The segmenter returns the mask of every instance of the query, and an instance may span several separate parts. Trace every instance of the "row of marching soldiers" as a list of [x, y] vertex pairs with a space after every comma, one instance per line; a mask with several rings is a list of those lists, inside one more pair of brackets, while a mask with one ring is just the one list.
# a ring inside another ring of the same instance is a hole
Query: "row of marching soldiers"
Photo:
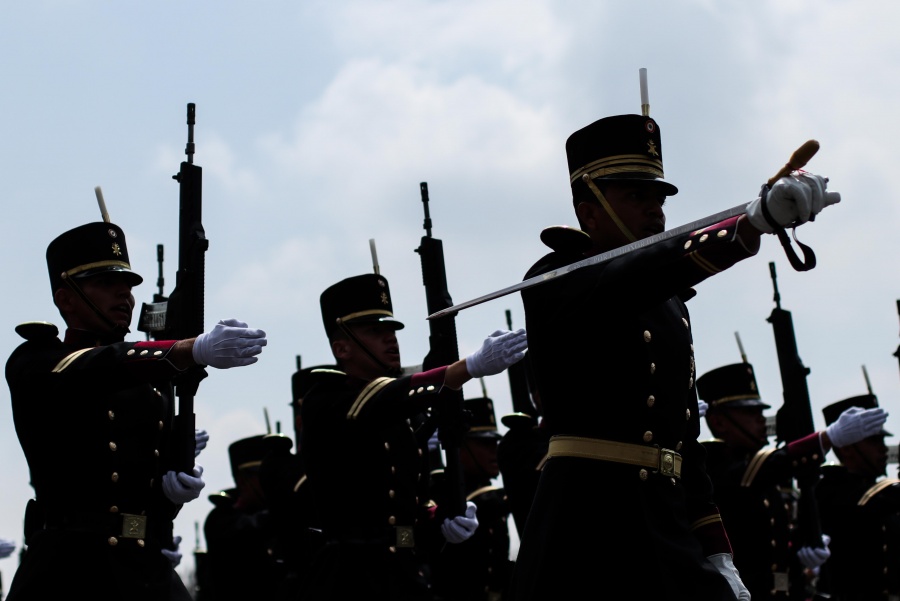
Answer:
[[[247, 599], [357, 598], [368, 593], [390, 598], [459, 600], [501, 598], [511, 577], [509, 521], [509, 501], [499, 484], [498, 443], [501, 438], [492, 401], [487, 396], [463, 401], [456, 423], [441, 415], [451, 415], [453, 396], [441, 399], [442, 384], [458, 391], [463, 380], [500, 373], [525, 357], [525, 330], [499, 330], [487, 338], [480, 350], [450, 366], [404, 376], [396, 333], [404, 324], [394, 318], [388, 280], [380, 274], [365, 274], [340, 281], [320, 295], [323, 319], [336, 364], [301, 368], [292, 376], [294, 438], [278, 432], [240, 439], [228, 446], [235, 486], [208, 497], [214, 506], [203, 524], [207, 550], [197, 554], [197, 600], [204, 601]], [[453, 508], [455, 495], [462, 496], [462, 508]]]
[[[708, 467], [741, 577], [755, 599], [893, 599], [900, 588], [900, 479], [884, 477], [888, 460], [883, 412], [874, 394], [855, 396], [834, 403], [823, 409], [826, 429], [777, 449], [768, 444], [773, 422], [763, 412], [772, 407], [761, 399], [752, 365], [746, 361], [714, 369], [697, 379], [702, 410], [713, 437], [703, 442], [709, 456]], [[329, 378], [339, 366], [323, 365], [299, 369], [292, 377], [295, 438], [279, 433], [253, 436], [234, 442], [229, 448], [235, 486], [208, 497], [214, 506], [203, 527], [209, 550], [196, 552], [197, 601], [219, 601], [257, 596], [269, 599], [301, 599], [317, 554], [328, 541], [316, 512], [300, 449], [303, 398], [318, 378]], [[531, 409], [502, 416], [507, 432], [500, 434], [492, 402], [488, 396], [466, 400], [467, 429], [460, 453], [466, 499], [475, 506], [478, 524], [470, 538], [422, 555], [417, 576], [436, 600], [497, 600], [505, 598], [514, 560], [510, 559], [510, 527], [522, 530], [549, 442], [540, 423], [540, 398], [528, 377], [530, 407], [514, 404], [514, 409]], [[812, 528], [822, 532], [822, 545], [804, 545], [810, 505], [801, 503], [796, 478], [806, 470], [822, 470], [815, 490], [819, 516]], [[445, 497], [446, 471], [439, 443], [433, 433], [427, 441], [432, 499]], [[827, 436], [838, 460], [822, 465], [821, 439]], [[516, 369], [516, 377], [529, 375], [528, 370]]]
[[[690, 313], [685, 304], [703, 281], [757, 254], [764, 234], [776, 234], [798, 271], [816, 264], [799, 262], [786, 233], [841, 201], [825, 179], [788, 164], [765, 184], [756, 199], [708, 226], [666, 231], [663, 204], [679, 190], [664, 178], [659, 126], [642, 105], [642, 115], [607, 116], [571, 134], [566, 144], [573, 204], [580, 228], [549, 228], [541, 239], [552, 249], [525, 274], [544, 283], [521, 290], [527, 330], [497, 330], [467, 357], [404, 374], [387, 280], [377, 273], [345, 278], [320, 294], [323, 326], [336, 364], [306, 372], [295, 390], [301, 421], [296, 442], [276, 434], [233, 446], [236, 485], [209, 515], [200, 596], [279, 599], [493, 599], [508, 593], [517, 601], [596, 597], [720, 601], [778, 598], [897, 599], [898, 480], [886, 477], [885, 412], [870, 393], [828, 406], [825, 430], [769, 447], [763, 403], [749, 362], [697, 375]], [[251, 366], [267, 344], [267, 333], [231, 318], [190, 339], [126, 342], [140, 276], [131, 270], [123, 230], [105, 219], [61, 234], [46, 250], [53, 299], [66, 325], [64, 336], [52, 322], [21, 323], [15, 330], [25, 339], [5, 364], [16, 429], [36, 494], [26, 513], [25, 552], [10, 587], [9, 601], [66, 598], [75, 589], [96, 599], [183, 600], [190, 596], [172, 567], [180, 558], [172, 528], [174, 517], [203, 490], [202, 468], [192, 462], [202, 450], [203, 433], [174, 425], [173, 386], [185, 372]], [[526, 358], [534, 373], [533, 408], [510, 418], [500, 443], [492, 409], [472, 403], [468, 415], [459, 407], [464, 383], [512, 370]], [[464, 478], [460, 467], [496, 450], [504, 492], [491, 489], [497, 473], [484, 459], [472, 479]], [[522, 539], [513, 567], [509, 561], [508, 514]], [[815, 473], [814, 486], [799, 485], [833, 451], [841, 465]], [[715, 441], [700, 443], [701, 400]], [[553, 279], [560, 268], [607, 256], [576, 273]], [[174, 456], [194, 433], [193, 457]], [[657, 239], [610, 258], [633, 241]]]

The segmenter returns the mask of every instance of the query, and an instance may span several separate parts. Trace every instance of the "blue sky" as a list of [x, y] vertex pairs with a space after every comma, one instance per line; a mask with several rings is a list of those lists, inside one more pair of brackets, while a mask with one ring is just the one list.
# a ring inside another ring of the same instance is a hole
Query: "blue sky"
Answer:
[[[38, 0], [6, 6], [0, 28], [2, 75], [0, 157], [5, 168], [3, 257], [7, 289], [0, 343], [8, 354], [20, 341], [12, 328], [25, 320], [61, 321], [50, 299], [44, 254], [48, 242], [60, 232], [100, 218], [93, 187], [101, 185], [111, 219], [126, 231], [133, 267], [146, 278], [134, 292], [139, 304], [156, 293], [156, 244], [166, 247], [165, 291], [172, 291], [177, 263], [178, 187], [172, 179], [185, 155], [187, 102], [197, 103], [194, 162], [203, 167], [203, 222], [210, 245], [206, 258], [206, 323], [235, 316], [269, 332], [269, 343], [259, 363], [246, 369], [211, 372], [195, 398], [196, 422], [211, 433], [210, 445], [198, 461], [206, 468], [207, 493], [231, 486], [226, 449], [231, 441], [265, 431], [264, 410], [290, 434], [290, 378], [299, 355], [305, 365], [331, 362], [318, 306], [319, 292], [337, 280], [373, 270], [369, 241], [374, 238], [381, 272], [390, 280], [395, 312], [408, 326], [399, 335], [404, 364], [418, 364], [427, 351], [428, 322], [417, 247], [424, 232], [419, 182], [428, 182], [434, 236], [443, 240], [448, 284], [455, 303], [516, 283], [545, 250], [538, 236], [547, 225], [573, 224], [564, 146], [569, 134], [602, 116], [640, 112], [639, 68], [648, 69], [650, 113], [660, 125], [666, 177], [681, 190], [666, 206], [670, 228], [750, 200], [801, 143], [817, 138], [822, 148], [806, 168], [827, 177], [844, 199], [796, 234], [816, 251], [819, 266], [806, 274], [792, 271], [775, 237], [766, 237], [759, 256], [703, 283], [691, 303], [698, 373], [740, 360], [735, 331], [755, 369], [763, 397], [776, 409], [782, 399], [772, 328], [766, 320], [774, 306], [768, 263], [775, 261], [782, 307], [791, 311], [819, 427], [824, 427], [821, 406], [866, 392], [862, 365], [889, 416], [887, 429], [900, 433], [898, 361], [897, 271], [899, 211], [893, 179], [900, 93], [896, 69], [900, 43], [893, 30], [900, 7], [864, 0], [594, 2], [513, 1], [171, 2], [140, 3], [81, 0]], [[0, 535], [21, 542], [22, 511], [31, 491], [7, 402], [0, 402], [0, 443], [5, 465], [0, 507]], [[512, 312], [514, 326], [524, 325], [520, 298], [514, 295], [468, 309], [456, 318], [461, 355], [473, 351]], [[188, 552], [194, 545], [194, 525], [212, 508], [204, 496], [185, 507], [176, 524]], [[500, 415], [510, 409], [505, 375], [484, 380]], [[0, 570], [10, 582], [17, 560], [0, 560]], [[478, 381], [466, 387], [468, 397], [482, 394]]]

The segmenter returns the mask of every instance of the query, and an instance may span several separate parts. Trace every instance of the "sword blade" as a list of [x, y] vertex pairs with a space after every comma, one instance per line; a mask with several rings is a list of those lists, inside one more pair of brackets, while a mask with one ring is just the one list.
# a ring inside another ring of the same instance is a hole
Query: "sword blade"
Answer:
[[748, 202], [714, 214], [713, 214], [664, 232], [630, 243], [607, 252], [592, 256], [560, 268], [522, 281], [516, 284], [452, 306], [436, 312], [428, 316], [428, 320], [454, 315], [460, 311], [558, 278], [583, 268], [604, 263], [634, 251], [671, 238], [695, 231], [724, 220], [745, 213]]

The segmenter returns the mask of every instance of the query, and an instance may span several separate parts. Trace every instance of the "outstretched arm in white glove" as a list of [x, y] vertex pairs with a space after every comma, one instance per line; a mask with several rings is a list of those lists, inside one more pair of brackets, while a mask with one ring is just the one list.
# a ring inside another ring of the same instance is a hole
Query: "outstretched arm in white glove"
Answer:
[[485, 339], [480, 349], [465, 358], [466, 367], [471, 377], [476, 378], [500, 373], [523, 358], [527, 347], [527, 339], [525, 330], [521, 328], [515, 331], [495, 330], [489, 337]]
[[830, 550], [828, 546], [830, 542], [830, 536], [823, 534], [822, 537], [823, 547], [815, 547], [803, 546], [797, 552], [798, 559], [805, 568], [812, 569], [818, 568], [826, 562], [830, 556]]
[[839, 448], [862, 441], [866, 438], [880, 433], [888, 415], [886, 411], [879, 407], [868, 409], [863, 409], [859, 407], [850, 407], [840, 414], [837, 420], [826, 428], [822, 441], [824, 450], [828, 450], [827, 444]]
[[184, 472], [179, 472], [169, 471], [162, 477], [162, 486], [165, 496], [172, 502], [178, 505], [186, 503], [199, 497], [200, 493], [205, 486], [205, 482], [201, 478], [203, 471], [202, 466], [196, 465], [192, 471], [192, 475]]
[[247, 323], [235, 319], [219, 320], [211, 331], [199, 335], [193, 342], [192, 355], [194, 360], [197, 364], [220, 369], [249, 365], [258, 361], [258, 356], [262, 351], [262, 347], [267, 345], [266, 333], [262, 330], [249, 328]]
[[513, 331], [497, 330], [485, 339], [480, 349], [449, 366], [445, 374], [444, 385], [457, 390], [461, 388], [463, 384], [471, 379], [500, 373], [523, 358], [527, 349], [527, 337], [524, 328]]
[[707, 558], [725, 578], [731, 587], [733, 592], [739, 601], [751, 601], [751, 595], [748, 589], [743, 583], [737, 570], [733, 563], [732, 555], [727, 553], [713, 554]]
[[465, 514], [451, 518], [446, 518], [441, 525], [441, 531], [445, 538], [450, 543], [457, 544], [469, 539], [474, 533], [478, 526], [478, 521], [476, 516], [477, 508], [475, 504], [471, 501], [467, 501]]
[[176, 568], [180, 563], [182, 559], [182, 554], [180, 551], [180, 543], [182, 540], [182, 536], [173, 536], [174, 550], [165, 548], [162, 548], [162, 553], [170, 562], [173, 568]]
[[[783, 177], [776, 181], [768, 190], [764, 187], [759, 197], [748, 204], [746, 214], [751, 224], [760, 231], [766, 233], [773, 233], [775, 229], [801, 224], [811, 220], [827, 206], [840, 202], [841, 198], [839, 193], [826, 191], [828, 179], [824, 177], [807, 173], [801, 173]], [[769, 214], [766, 218], [763, 203]]]

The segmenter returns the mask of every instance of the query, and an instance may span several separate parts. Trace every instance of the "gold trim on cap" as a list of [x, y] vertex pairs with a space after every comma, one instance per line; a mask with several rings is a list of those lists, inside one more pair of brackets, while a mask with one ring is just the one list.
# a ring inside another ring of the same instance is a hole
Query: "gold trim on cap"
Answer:
[[373, 315], [381, 315], [389, 317], [393, 317], [393, 315], [390, 311], [384, 310], [367, 310], [349, 314], [340, 318], [341, 321], [346, 322], [350, 320]]
[[110, 261], [101, 261], [77, 266], [64, 272], [65, 276], [71, 277], [79, 273], [93, 269], [103, 267], [119, 267], [130, 270], [132, 269], [129, 263], [122, 261], [108, 260]]
[[[587, 172], [591, 178], [624, 173], [635, 172], [653, 175], [660, 178], [664, 178], [661, 159], [649, 159], [639, 154], [628, 154], [601, 158], [585, 165], [571, 174], [570, 183], [574, 182]], [[635, 169], [638, 165], [643, 169]]]
[[743, 400], [762, 400], [758, 395], [751, 395], [746, 394], [742, 395], [735, 395], [724, 397], [709, 402], [710, 406], [717, 406], [726, 403], [734, 401]]

